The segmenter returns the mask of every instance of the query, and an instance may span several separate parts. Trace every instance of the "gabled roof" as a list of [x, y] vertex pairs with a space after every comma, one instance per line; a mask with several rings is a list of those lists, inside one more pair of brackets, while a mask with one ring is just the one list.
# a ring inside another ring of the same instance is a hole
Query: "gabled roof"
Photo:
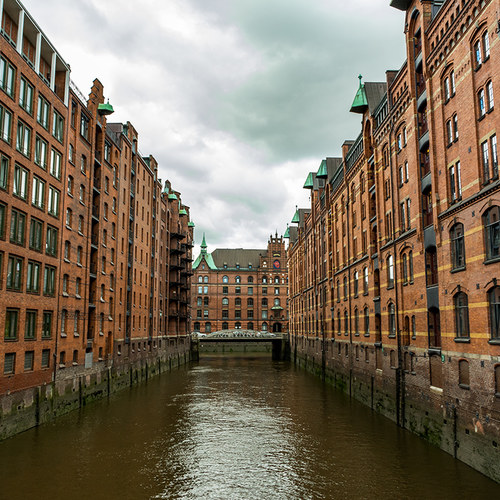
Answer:
[[217, 268], [213, 260], [212, 255], [207, 253], [207, 247], [205, 237], [204, 233], [201, 246], [201, 252], [196, 259], [192, 265], [192, 269], [197, 269], [200, 264], [204, 259], [208, 266], [212, 270], [216, 270]]

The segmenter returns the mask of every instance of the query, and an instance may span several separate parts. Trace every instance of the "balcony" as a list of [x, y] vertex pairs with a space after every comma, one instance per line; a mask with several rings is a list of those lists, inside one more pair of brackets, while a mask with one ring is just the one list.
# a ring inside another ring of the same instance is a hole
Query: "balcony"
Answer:
[[92, 217], [98, 220], [99, 220], [99, 214], [100, 212], [99, 205], [93, 205], [92, 208]]

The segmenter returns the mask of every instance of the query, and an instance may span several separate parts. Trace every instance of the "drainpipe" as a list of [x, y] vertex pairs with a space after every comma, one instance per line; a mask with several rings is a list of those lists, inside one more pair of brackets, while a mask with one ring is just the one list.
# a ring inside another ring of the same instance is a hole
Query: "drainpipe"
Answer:
[[391, 191], [391, 202], [393, 218], [392, 235], [394, 259], [395, 318], [396, 322], [396, 335], [397, 341], [398, 363], [396, 370], [396, 422], [398, 426], [405, 427], [405, 376], [403, 368], [403, 358], [401, 335], [399, 321], [398, 265], [396, 263], [397, 249], [395, 235], [395, 215], [396, 215], [394, 199], [394, 194], [393, 151], [392, 145], [394, 129], [394, 123], [391, 123], [389, 138], [389, 160]]

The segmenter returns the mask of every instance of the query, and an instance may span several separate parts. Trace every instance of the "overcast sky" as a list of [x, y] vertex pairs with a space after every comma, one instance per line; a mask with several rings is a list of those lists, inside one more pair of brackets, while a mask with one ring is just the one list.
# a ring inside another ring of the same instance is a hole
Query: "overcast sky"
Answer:
[[224, 247], [265, 248], [270, 233], [283, 234], [295, 211], [295, 205], [308, 207], [308, 192], [302, 188], [308, 172], [317, 170], [324, 156], [340, 156], [340, 147], [345, 139], [354, 139], [360, 132], [360, 116], [348, 112], [359, 83], [357, 77], [360, 72], [366, 81], [384, 81], [386, 69], [399, 69], [405, 58], [403, 27], [405, 14], [389, 6], [388, 0], [107, 0], [22, 0], [25, 6], [72, 69], [72, 79], [84, 95], [88, 95], [93, 78], [99, 77], [115, 111], [108, 121], [131, 122], [139, 132], [139, 148], [144, 155], [152, 154], [159, 161], [161, 178], [170, 180], [191, 210], [191, 219], [196, 223], [195, 242], [199, 244], [205, 231], [209, 250]]

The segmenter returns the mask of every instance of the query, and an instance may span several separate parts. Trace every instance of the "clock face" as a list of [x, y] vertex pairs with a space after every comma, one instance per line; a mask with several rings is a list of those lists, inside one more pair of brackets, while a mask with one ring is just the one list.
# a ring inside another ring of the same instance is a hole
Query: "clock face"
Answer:
[[273, 263], [273, 268], [278, 269], [280, 268], [280, 262], [279, 260], [275, 260]]

